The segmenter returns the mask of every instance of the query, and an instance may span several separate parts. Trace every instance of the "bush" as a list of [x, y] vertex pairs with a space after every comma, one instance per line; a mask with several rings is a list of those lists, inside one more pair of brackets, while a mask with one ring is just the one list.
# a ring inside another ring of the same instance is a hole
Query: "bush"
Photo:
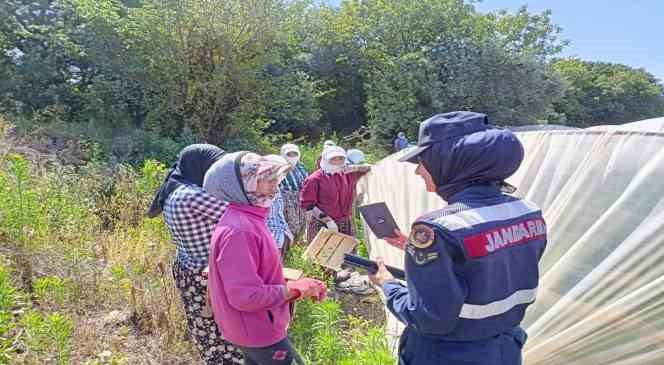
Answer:
[[43, 313], [33, 310], [24, 311], [30, 306], [26, 295], [15, 288], [11, 281], [10, 272], [2, 261], [0, 264], [0, 364], [16, 363], [21, 359], [28, 364], [44, 363], [47, 359], [58, 365], [68, 365], [71, 348], [71, 341], [74, 325], [71, 319], [64, 315], [56, 312], [50, 313]]
[[17, 334], [16, 330], [17, 324], [13, 311], [17, 310], [24, 300], [22, 293], [17, 290], [12, 284], [9, 270], [0, 262], [0, 364], [8, 364], [14, 357], [16, 353], [16, 340]]
[[[115, 349], [108, 355], [104, 344], [120, 332], [109, 333], [106, 327], [90, 328], [86, 318], [90, 316], [104, 316], [113, 309], [129, 310], [131, 318], [122, 331], [155, 341], [155, 352], [150, 355], [160, 359], [181, 359], [193, 350], [186, 336], [184, 314], [169, 270], [174, 254], [174, 246], [162, 219], [145, 219], [145, 211], [166, 172], [166, 166], [158, 161], [146, 160], [139, 169], [130, 165], [107, 166], [95, 163], [76, 169], [53, 166], [48, 169], [38, 168], [30, 161], [18, 155], [10, 155], [0, 160], [0, 238], [15, 245], [24, 261], [18, 264], [36, 268], [30, 274], [34, 303], [11, 283], [9, 272], [0, 264], [0, 363], [19, 359], [27, 364], [65, 364], [74, 360], [89, 364], [130, 363], [134, 362]], [[320, 305], [305, 301], [299, 303], [291, 332], [295, 344], [312, 364], [351, 364], [353, 359], [378, 359], [391, 356], [375, 335], [372, 343], [364, 341], [365, 334], [382, 333], [382, 329], [368, 323], [360, 323], [344, 314], [339, 303], [332, 300]], [[303, 246], [295, 245], [286, 259], [286, 266], [301, 269], [309, 276], [323, 279], [331, 286], [332, 277], [322, 268], [302, 259]], [[71, 339], [74, 330], [85, 334]]]
[[68, 317], [58, 313], [42, 314], [35, 311], [30, 311], [24, 315], [21, 321], [21, 326], [25, 329], [24, 342], [29, 350], [29, 356], [36, 359], [50, 359], [59, 365], [68, 365], [71, 349], [70, 341], [73, 333], [74, 325], [72, 321]]
[[[294, 343], [308, 363], [324, 365], [332, 364], [361, 365], [376, 365], [389, 364], [394, 362], [386, 340], [383, 329], [369, 322], [344, 314], [340, 303], [335, 300], [330, 299], [319, 304], [308, 301], [302, 301], [297, 303], [294, 321], [290, 330], [290, 336]], [[291, 249], [286, 259], [285, 266], [300, 269], [308, 276], [326, 280], [332, 286], [331, 277], [325, 273], [323, 269], [307, 261], [302, 258], [303, 248], [297, 245]]]

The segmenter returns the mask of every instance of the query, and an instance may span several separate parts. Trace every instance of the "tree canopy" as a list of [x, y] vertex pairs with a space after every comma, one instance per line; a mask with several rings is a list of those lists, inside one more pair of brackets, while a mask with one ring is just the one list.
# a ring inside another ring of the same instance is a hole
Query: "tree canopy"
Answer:
[[309, 141], [323, 134], [347, 134], [367, 126], [376, 146], [386, 146], [399, 129], [415, 135], [419, 122], [435, 113], [463, 109], [487, 113], [498, 124], [511, 125], [554, 122], [578, 126], [629, 121], [663, 113], [662, 85], [649, 73], [624, 66], [570, 59], [555, 59], [568, 42], [561, 38], [562, 29], [551, 22], [550, 11], [534, 15], [525, 6], [514, 12], [479, 13], [472, 1], [450, 0], [344, 0], [339, 8], [304, 0], [8, 0], [0, 4], [0, 78], [0, 112], [17, 115], [46, 125], [56, 120], [92, 138], [107, 138], [112, 153], [120, 154], [118, 139], [140, 135], [142, 148], [156, 148], [153, 138], [168, 138], [174, 141], [205, 141], [233, 148], [267, 149], [270, 143], [290, 138]]
[[564, 98], [555, 104], [555, 110], [565, 118], [565, 122], [572, 125], [584, 127], [599, 124], [620, 124], [652, 117], [664, 116], [664, 88], [653, 75], [642, 69], [635, 69], [624, 65], [601, 62], [584, 61], [572, 58], [553, 61], [553, 68], [562, 75], [568, 84]]

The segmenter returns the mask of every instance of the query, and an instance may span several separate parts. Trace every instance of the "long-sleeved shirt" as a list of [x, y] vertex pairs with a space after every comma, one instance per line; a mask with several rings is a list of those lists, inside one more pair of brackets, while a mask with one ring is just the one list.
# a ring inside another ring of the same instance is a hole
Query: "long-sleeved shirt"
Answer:
[[301, 205], [306, 211], [313, 207], [317, 207], [334, 220], [337, 221], [348, 219], [352, 216], [352, 206], [356, 191], [356, 185], [360, 178], [366, 174], [366, 172], [342, 173], [330, 174], [326, 173], [322, 170], [317, 170], [306, 179], [300, 195]]
[[421, 335], [448, 341], [477, 341], [507, 332], [519, 325], [524, 316], [526, 308], [535, 301], [539, 278], [538, 263], [546, 247], [547, 237], [546, 225], [539, 208], [533, 204], [501, 193], [498, 187], [478, 185], [468, 188], [453, 196], [446, 207], [419, 218], [413, 225], [405, 256], [406, 286], [396, 281], [388, 281], [383, 286], [388, 308], [399, 320]]
[[208, 265], [208, 250], [211, 236], [215, 226], [225, 211], [227, 203], [221, 201], [206, 192], [202, 188], [195, 185], [183, 185], [174, 191], [166, 200], [164, 207], [164, 218], [173, 240], [176, 245], [176, 259], [184, 268], [199, 269]]
[[284, 203], [282, 193], [278, 192], [273, 201], [267, 220], [267, 225], [276, 243], [278, 248], [282, 249], [286, 237], [292, 240], [292, 234], [289, 229], [284, 213]]
[[294, 191], [299, 192], [301, 189], [304, 182], [308, 175], [308, 172], [302, 163], [298, 163], [295, 167], [286, 177], [282, 182], [279, 188], [284, 191]]

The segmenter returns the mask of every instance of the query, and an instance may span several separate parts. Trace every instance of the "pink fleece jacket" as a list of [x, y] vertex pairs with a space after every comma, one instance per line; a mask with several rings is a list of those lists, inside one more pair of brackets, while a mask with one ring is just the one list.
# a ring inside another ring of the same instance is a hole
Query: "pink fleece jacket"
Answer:
[[231, 203], [216, 226], [211, 240], [208, 282], [214, 317], [223, 337], [233, 344], [245, 347], [267, 347], [287, 338], [287, 330], [290, 319], [289, 304], [284, 295], [285, 280], [279, 252], [275, 243], [266, 226], [266, 219], [269, 209]]

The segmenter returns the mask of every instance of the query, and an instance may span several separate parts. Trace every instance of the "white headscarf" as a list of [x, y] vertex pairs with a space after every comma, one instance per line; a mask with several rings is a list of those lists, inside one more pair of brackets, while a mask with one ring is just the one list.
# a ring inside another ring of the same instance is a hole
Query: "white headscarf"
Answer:
[[336, 143], [334, 141], [330, 140], [326, 140], [324, 143], [324, 149], [330, 147], [336, 146]]
[[365, 155], [364, 154], [361, 150], [356, 149], [352, 149], [347, 151], [347, 159], [348, 163], [353, 164], [358, 164], [362, 163], [365, 159]]
[[337, 157], [342, 157], [346, 160], [346, 153], [344, 149], [340, 147], [336, 146], [331, 146], [326, 148], [323, 152], [321, 163], [321, 167], [323, 171], [329, 174], [341, 173], [346, 163], [339, 165], [335, 165], [331, 164], [331, 160]]
[[[286, 144], [281, 147], [281, 149], [280, 153], [282, 158], [286, 159], [291, 166], [294, 167], [296, 166], [300, 159], [301, 154], [298, 146], [294, 144]], [[288, 154], [292, 152], [296, 152], [298, 156], [294, 157], [289, 157]]]

